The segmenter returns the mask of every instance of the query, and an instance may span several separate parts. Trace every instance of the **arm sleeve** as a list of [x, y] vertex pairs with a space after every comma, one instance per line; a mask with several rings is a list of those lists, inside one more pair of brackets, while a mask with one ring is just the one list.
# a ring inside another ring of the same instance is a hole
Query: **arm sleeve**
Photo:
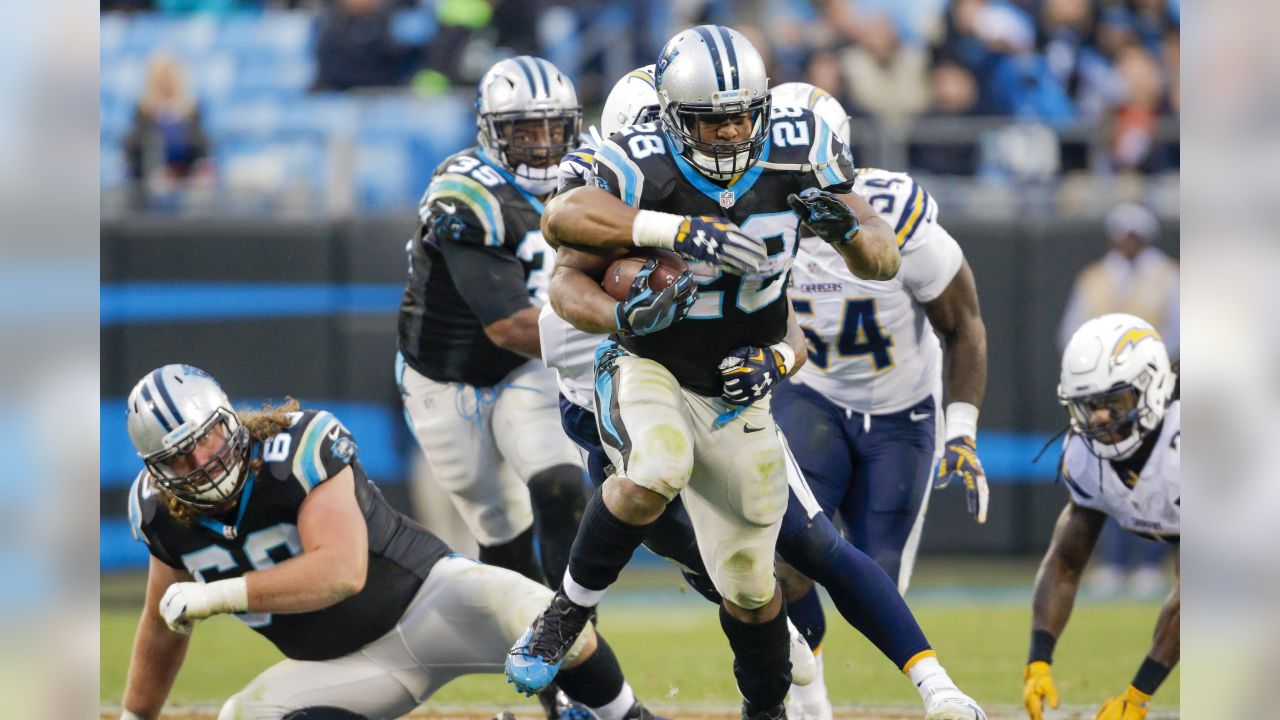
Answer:
[[508, 317], [532, 304], [525, 282], [524, 267], [515, 255], [503, 248], [477, 245], [471, 243], [454, 241], [441, 241], [440, 246], [455, 286], [464, 300], [483, 325], [487, 326], [497, 321]]
[[921, 303], [931, 302], [941, 295], [949, 285], [961, 266], [963, 259], [963, 253], [957, 241], [941, 226], [931, 222], [927, 227], [920, 230], [912, 243], [903, 250], [901, 271], [904, 285], [915, 299]]

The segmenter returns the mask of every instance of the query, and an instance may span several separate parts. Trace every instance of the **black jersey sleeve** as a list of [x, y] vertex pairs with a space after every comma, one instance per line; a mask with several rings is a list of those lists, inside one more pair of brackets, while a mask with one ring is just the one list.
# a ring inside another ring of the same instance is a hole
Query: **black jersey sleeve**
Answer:
[[357, 447], [353, 437], [337, 418], [327, 411], [306, 411], [296, 414], [293, 425], [289, 429], [263, 441], [261, 455], [265, 471], [278, 480], [295, 479], [305, 493], [336, 475], [356, 460]]
[[627, 126], [603, 142], [595, 152], [592, 183], [619, 198], [629, 206], [639, 207], [642, 200], [655, 201], [662, 195], [666, 184], [661, 172], [654, 178], [654, 170], [660, 170], [667, 153], [667, 146], [656, 123]]
[[800, 189], [818, 187], [840, 195], [852, 192], [855, 171], [851, 150], [822, 119], [807, 109], [774, 105], [771, 114], [769, 163], [782, 169], [797, 170]]
[[457, 290], [481, 324], [487, 326], [530, 306], [529, 291], [526, 285], [524, 267], [516, 255], [503, 248], [486, 247], [462, 242], [445, 241], [439, 244]]
[[186, 571], [185, 567], [166, 550], [158, 537], [152, 531], [161, 499], [159, 490], [152, 486], [148, 471], [144, 468], [136, 477], [129, 491], [127, 510], [131, 533], [135, 540], [144, 543], [151, 555], [170, 567]]
[[492, 172], [486, 174], [478, 171], [492, 169], [471, 158], [466, 158], [475, 162], [472, 174], [444, 172], [434, 177], [422, 199], [419, 209], [419, 216], [425, 228], [430, 229], [438, 242], [448, 240], [490, 247], [502, 247], [505, 241], [506, 231], [502, 209], [497, 196], [484, 181], [501, 183], [502, 179]]

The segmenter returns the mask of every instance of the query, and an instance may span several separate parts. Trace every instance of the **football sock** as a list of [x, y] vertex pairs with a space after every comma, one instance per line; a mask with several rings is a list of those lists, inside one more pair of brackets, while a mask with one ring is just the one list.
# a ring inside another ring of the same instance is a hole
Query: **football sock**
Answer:
[[552, 587], [559, 587], [568, 563], [570, 552], [585, 505], [584, 480], [581, 468], [573, 465], [564, 464], [552, 467], [536, 474], [528, 481], [534, 517], [534, 526], [538, 540], [542, 568]]
[[[603, 636], [597, 635], [597, 647], [590, 657], [572, 668], [561, 670], [555, 680], [568, 697], [593, 709], [606, 707], [619, 700], [620, 694], [630, 694], [617, 658]], [[635, 700], [633, 696], [621, 709], [616, 717], [621, 717]], [[600, 720], [608, 720], [602, 716]]]
[[795, 600], [788, 601], [787, 612], [790, 619], [812, 650], [816, 650], [821, 644], [826, 631], [825, 617], [816, 585], [813, 585], [806, 594]]
[[477, 558], [483, 563], [511, 570], [546, 586], [546, 581], [533, 550], [533, 528], [532, 526], [508, 542], [490, 546], [480, 545]]
[[587, 503], [570, 556], [569, 567], [562, 586], [569, 599], [580, 606], [589, 607], [596, 605], [605, 591], [616, 579], [653, 525], [632, 525], [619, 519], [610, 512], [603, 499], [601, 490], [597, 489]]
[[825, 683], [823, 653], [819, 650], [814, 653], [818, 671], [815, 680], [805, 686], [792, 685], [790, 692], [791, 700], [803, 703], [820, 702], [827, 698], [827, 689]]
[[746, 701], [745, 713], [752, 714], [772, 710], [782, 703], [791, 685], [790, 640], [784, 605], [776, 617], [761, 624], [747, 624], [731, 616], [722, 604], [719, 612], [721, 624], [734, 655], [733, 669], [739, 690]]
[[798, 570], [823, 586], [846, 621], [870, 640], [880, 651], [900, 668], [920, 652], [930, 649], [928, 641], [894, 583], [880, 566], [868, 556], [841, 538], [828, 517], [818, 513], [805, 529], [779, 538], [778, 551], [784, 559]]
[[625, 682], [622, 690], [615, 699], [604, 706], [591, 708], [599, 720], [620, 720], [626, 717], [636, 704], [636, 700], [632, 688]]
[[933, 692], [943, 689], [958, 689], [955, 684], [937, 659], [936, 654], [931, 650], [926, 650], [911, 658], [903, 669], [921, 696], [922, 700], [926, 700]]

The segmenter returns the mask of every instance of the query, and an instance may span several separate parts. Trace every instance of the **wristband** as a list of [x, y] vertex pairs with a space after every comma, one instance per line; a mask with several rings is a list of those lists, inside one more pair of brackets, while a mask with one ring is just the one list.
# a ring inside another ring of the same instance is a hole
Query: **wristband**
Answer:
[[787, 343], [783, 342], [770, 346], [770, 349], [781, 357], [780, 366], [783, 376], [787, 376], [794, 370], [795, 358], [795, 352]]
[[976, 443], [977, 422], [979, 414], [979, 409], [970, 403], [960, 402], [952, 402], [945, 407], [945, 437], [947, 441], [966, 436], [972, 438]]
[[1056, 643], [1056, 639], [1048, 630], [1036, 629], [1032, 631], [1031, 645], [1028, 657], [1028, 664], [1035, 662], [1044, 662], [1047, 664], [1052, 664], [1052, 658]]
[[1148, 656], [1144, 660], [1132, 682], [1133, 688], [1146, 695], [1153, 695], [1170, 673], [1171, 669]]
[[210, 611], [214, 614], [244, 612], [248, 610], [248, 602], [247, 579], [242, 576], [237, 578], [216, 581], [205, 585], [206, 595]]
[[637, 247], [657, 247], [667, 249], [673, 249], [676, 236], [686, 218], [682, 216], [650, 210], [640, 210], [634, 219], [632, 229], [632, 242]]

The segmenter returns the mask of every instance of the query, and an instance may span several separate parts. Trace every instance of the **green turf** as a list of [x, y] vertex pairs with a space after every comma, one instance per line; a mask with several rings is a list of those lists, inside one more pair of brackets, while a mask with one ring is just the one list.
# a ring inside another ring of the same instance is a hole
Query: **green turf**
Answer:
[[[634, 576], [610, 594], [602, 611], [601, 628], [622, 661], [629, 680], [640, 696], [661, 703], [708, 703], [732, 706], [736, 701], [728, 650], [712, 606], [681, 590], [669, 574]], [[938, 570], [921, 579], [909, 597], [918, 618], [945, 665], [959, 685], [985, 705], [1019, 705], [1030, 613], [1025, 573], [985, 575], [981, 585], [954, 585], [952, 577]], [[1081, 601], [1057, 650], [1054, 674], [1064, 703], [1089, 706], [1123, 691], [1147, 650], [1159, 603], [1103, 603]], [[197, 628], [188, 657], [171, 697], [174, 702], [216, 704], [281, 657], [265, 640], [230, 617], [207, 620]], [[828, 606], [828, 633], [825, 645], [827, 683], [833, 703], [917, 706], [919, 697], [900, 673]], [[137, 618], [136, 581], [104, 585], [101, 644], [103, 703], [120, 702], [129, 651]], [[465, 678], [443, 689], [431, 702], [442, 704], [480, 703], [486, 706], [524, 703], [499, 676]], [[1178, 708], [1180, 676], [1176, 670], [1154, 700], [1152, 707], [1167, 710]]]

